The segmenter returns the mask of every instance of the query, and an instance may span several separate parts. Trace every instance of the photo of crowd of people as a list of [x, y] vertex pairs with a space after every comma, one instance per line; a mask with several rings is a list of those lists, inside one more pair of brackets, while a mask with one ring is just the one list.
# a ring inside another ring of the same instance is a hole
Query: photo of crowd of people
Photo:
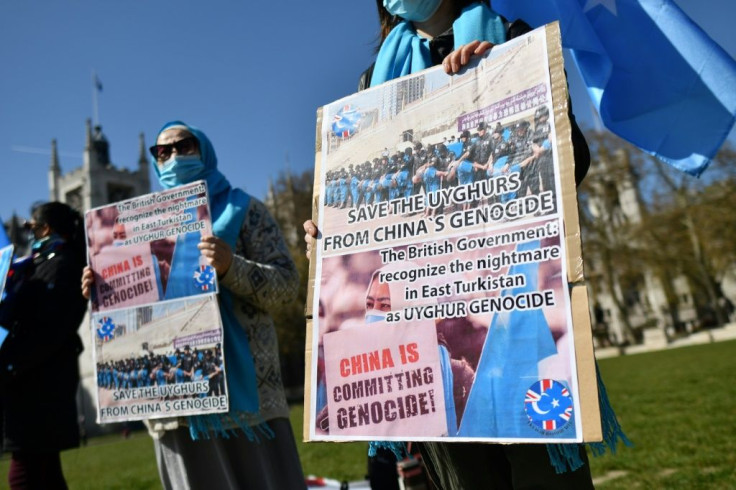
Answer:
[[[161, 302], [152, 305], [94, 314], [92, 318], [95, 340], [96, 375], [100, 410], [103, 418], [142, 415], [148, 417], [170, 415], [191, 411], [191, 407], [166, 407], [155, 403], [167, 400], [203, 399], [220, 400], [216, 403], [226, 409], [227, 392], [222, 344], [223, 338], [216, 298], [213, 294], [186, 299]], [[148, 403], [146, 411], [126, 412], [126, 408], [142, 403]]]
[[[474, 132], [465, 129], [456, 136], [436, 136], [405, 143], [402, 151], [391, 151], [387, 148], [371, 161], [339, 167], [327, 172], [323, 197], [325, 206], [333, 208], [351, 208], [436, 192], [443, 188], [466, 185], [496, 176], [514, 174], [518, 175], [519, 184], [517, 189], [496, 197], [504, 202], [514, 198], [547, 191], [555, 192], [554, 170], [551, 153], [549, 111], [545, 104], [535, 109], [532, 121], [527, 117], [493, 125], [481, 121]], [[425, 214], [430, 215], [438, 210], [427, 207]], [[463, 203], [464, 209], [469, 209], [473, 203]]]
[[209, 391], [205, 393], [200, 393], [199, 396], [219, 396], [225, 394], [224, 370], [222, 357], [221, 343], [201, 349], [195, 346], [192, 350], [188, 344], [184, 348], [163, 354], [156, 354], [150, 350], [147, 354], [111, 362], [97, 363], [97, 384], [100, 389], [109, 390], [119, 390], [169, 385], [194, 381], [207, 381], [209, 385]]

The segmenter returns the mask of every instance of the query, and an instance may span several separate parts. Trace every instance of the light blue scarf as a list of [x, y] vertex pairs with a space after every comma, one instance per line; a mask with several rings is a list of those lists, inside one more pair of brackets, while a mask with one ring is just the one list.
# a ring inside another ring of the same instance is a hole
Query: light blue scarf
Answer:
[[[258, 415], [259, 403], [254, 364], [246, 331], [240, 324], [234, 312], [232, 293], [220, 284], [219, 291], [219, 307], [223, 325], [224, 351], [227, 362], [226, 373], [230, 410], [227, 414], [215, 414], [189, 417], [190, 432], [193, 439], [213, 435], [228, 438], [229, 434], [223, 427], [236, 423], [251, 440], [258, 439], [258, 434], [247, 422], [247, 415]], [[224, 176], [217, 169], [217, 159], [211, 142], [203, 132], [180, 121], [172, 121], [164, 125], [158, 134], [174, 127], [182, 127], [196, 137], [199, 143], [201, 158], [204, 165], [201, 172], [191, 180], [203, 180], [207, 182], [214, 235], [225, 241], [234, 251], [241, 226], [248, 208], [250, 196], [240, 189], [233, 188]], [[172, 296], [168, 293], [181, 286], [175, 281], [177, 264], [188, 262], [184, 256], [177, 257], [177, 251], [184, 251], [188, 248], [183, 244], [199, 239], [199, 232], [178, 236], [172, 264], [172, 275], [167, 286], [166, 296]], [[272, 437], [273, 433], [264, 422], [255, 428], [267, 437]], [[187, 281], [178, 281], [186, 285], [193, 284], [189, 268], [186, 273]], [[153, 166], [156, 173], [160, 178], [160, 172], [154, 160]], [[177, 186], [190, 182], [177, 182]]]
[[[377, 56], [371, 81], [371, 86], [375, 86], [390, 80], [426, 69], [432, 66], [432, 62], [429, 47], [429, 40], [418, 35], [412, 23], [408, 21], [403, 21], [394, 27], [382, 44]], [[501, 44], [507, 40], [502, 18], [483, 3], [474, 3], [463, 9], [460, 16], [453, 22], [454, 45], [455, 49], [474, 40], [489, 41], [494, 44]]]

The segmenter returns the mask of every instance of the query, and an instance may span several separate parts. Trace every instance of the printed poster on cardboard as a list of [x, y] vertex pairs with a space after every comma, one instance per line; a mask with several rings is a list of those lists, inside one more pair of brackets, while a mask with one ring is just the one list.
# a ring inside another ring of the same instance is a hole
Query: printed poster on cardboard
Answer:
[[570, 442], [582, 440], [570, 298], [568, 291], [563, 201], [545, 31], [539, 30], [496, 47], [459, 74], [449, 77], [439, 66], [347, 97], [322, 108], [319, 163], [318, 224], [322, 234], [317, 241], [312, 329], [308, 439], [324, 441], [367, 440], [457, 440], [497, 442]]

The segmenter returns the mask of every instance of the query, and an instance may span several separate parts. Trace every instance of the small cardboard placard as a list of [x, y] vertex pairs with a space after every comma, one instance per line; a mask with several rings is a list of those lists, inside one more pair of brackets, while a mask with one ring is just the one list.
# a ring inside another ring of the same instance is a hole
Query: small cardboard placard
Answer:
[[203, 236], [213, 234], [206, 183], [198, 181], [190, 184], [93, 209], [86, 213], [85, 220], [89, 260], [95, 279], [91, 302], [91, 323], [97, 384], [97, 421], [102, 423], [227, 412], [229, 404], [226, 385], [222, 325], [216, 294], [218, 290], [216, 272], [204, 260], [197, 246]]

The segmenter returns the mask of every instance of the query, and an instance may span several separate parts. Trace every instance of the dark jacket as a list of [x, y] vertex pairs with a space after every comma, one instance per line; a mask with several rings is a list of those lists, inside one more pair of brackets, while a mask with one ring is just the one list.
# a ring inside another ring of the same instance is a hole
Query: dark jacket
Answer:
[[[575, 116], [572, 112], [572, 105], [568, 99], [568, 114], [571, 122], [572, 132], [571, 137], [574, 153], [576, 185], [579, 185], [587, 173], [590, 165], [590, 152], [584, 136], [576, 122]], [[454, 50], [454, 35], [451, 27], [448, 31], [430, 40], [429, 47], [433, 65], [441, 64], [445, 57]], [[513, 22], [503, 22], [506, 29], [506, 38], [509, 40], [527, 33], [533, 29], [523, 20], [517, 20]], [[372, 64], [360, 77], [358, 91], [369, 88], [375, 64]]]
[[49, 452], [79, 446], [79, 434], [76, 405], [76, 393], [79, 380], [78, 357], [83, 348], [77, 330], [84, 317], [86, 302], [80, 292], [80, 279], [84, 264], [68, 250], [65, 244], [51, 240], [43, 245], [25, 266], [14, 269], [7, 286], [8, 297], [0, 306], [0, 322], [10, 333], [0, 349], [0, 404], [2, 408], [3, 451]]

